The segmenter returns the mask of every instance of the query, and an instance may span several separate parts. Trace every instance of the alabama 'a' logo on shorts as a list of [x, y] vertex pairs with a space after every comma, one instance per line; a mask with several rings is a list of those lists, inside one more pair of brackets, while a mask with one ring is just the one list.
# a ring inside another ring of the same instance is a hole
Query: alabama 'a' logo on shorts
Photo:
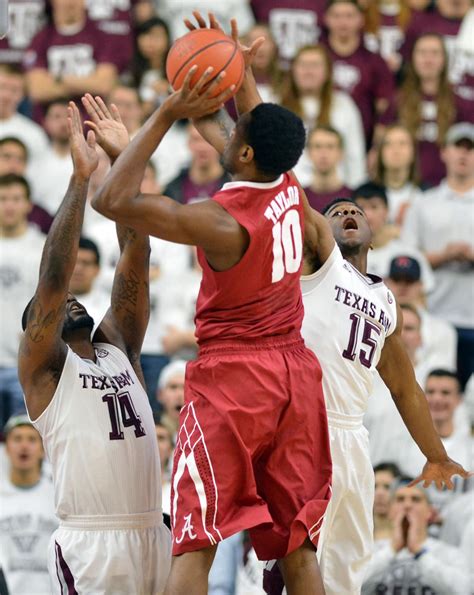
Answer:
[[198, 537], [194, 531], [194, 527], [192, 523], [192, 513], [183, 517], [184, 524], [182, 529], [181, 536], [175, 539], [176, 543], [181, 543], [186, 535], [191, 541]]

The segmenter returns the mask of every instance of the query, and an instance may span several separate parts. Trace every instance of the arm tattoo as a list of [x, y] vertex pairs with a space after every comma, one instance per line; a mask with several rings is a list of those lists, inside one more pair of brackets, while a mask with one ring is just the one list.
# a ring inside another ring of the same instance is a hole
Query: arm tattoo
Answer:
[[211, 116], [219, 126], [219, 131], [221, 136], [226, 141], [230, 139], [233, 130], [235, 126], [233, 121], [226, 110], [223, 108]]
[[114, 284], [112, 296], [112, 307], [115, 315], [120, 318], [125, 328], [131, 331], [135, 328], [136, 323], [137, 305], [139, 301], [138, 297], [140, 286], [140, 280], [135, 271], [130, 270], [127, 277], [123, 272], [117, 274]]
[[43, 342], [45, 332], [50, 326], [55, 324], [61, 313], [61, 308], [56, 309], [51, 309], [45, 313], [41, 304], [37, 299], [31, 306], [31, 311], [28, 317], [28, 324], [26, 330], [26, 334], [31, 342], [37, 344]]

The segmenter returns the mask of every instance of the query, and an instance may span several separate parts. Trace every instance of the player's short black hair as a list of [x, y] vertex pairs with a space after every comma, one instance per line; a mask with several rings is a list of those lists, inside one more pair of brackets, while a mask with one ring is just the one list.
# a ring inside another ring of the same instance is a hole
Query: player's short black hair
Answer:
[[348, 203], [352, 204], [358, 208], [360, 211], [360, 207], [352, 198], [348, 198], [338, 197], [334, 199], [323, 208], [321, 212], [324, 216], [325, 215], [330, 211], [337, 205], [343, 203]]
[[391, 473], [394, 477], [395, 478], [397, 478], [401, 476], [401, 472], [397, 464], [396, 464], [392, 462], [382, 462], [373, 467], [374, 473], [376, 473], [382, 471], [387, 471]]
[[26, 178], [20, 175], [12, 173], [9, 173], [4, 175], [0, 176], [0, 187], [8, 187], [16, 184], [21, 185], [24, 189], [26, 194], [26, 198], [31, 201], [31, 191], [30, 186]]
[[354, 190], [351, 197], [355, 200], [359, 199], [363, 199], [368, 200], [374, 198], [380, 198], [388, 207], [388, 199], [385, 186], [378, 184], [374, 182], [368, 182], [363, 184]]
[[431, 377], [437, 377], [439, 378], [444, 377], [448, 377], [456, 381], [457, 386], [459, 391], [461, 390], [461, 384], [457, 373], [452, 370], [441, 368], [431, 369], [426, 378], [427, 381]]
[[306, 136], [304, 125], [301, 119], [295, 114], [289, 110], [273, 103], [261, 103], [249, 113], [249, 117], [246, 121], [245, 138], [249, 145], [253, 148], [255, 161], [259, 171], [264, 174], [277, 176], [290, 170], [295, 166], [302, 154], [305, 146]]
[[90, 239], [85, 237], [80, 237], [79, 242], [79, 249], [87, 250], [93, 252], [95, 256], [97, 265], [100, 266], [100, 253], [98, 247], [96, 243]]

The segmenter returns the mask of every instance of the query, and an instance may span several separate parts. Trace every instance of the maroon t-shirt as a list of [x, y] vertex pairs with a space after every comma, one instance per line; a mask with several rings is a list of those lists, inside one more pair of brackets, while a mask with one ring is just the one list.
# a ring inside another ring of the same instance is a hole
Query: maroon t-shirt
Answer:
[[222, 178], [203, 184], [195, 184], [188, 175], [187, 177], [183, 180], [182, 191], [182, 202], [186, 204], [203, 201], [209, 199], [222, 188]]
[[[440, 147], [437, 141], [438, 137], [437, 110], [437, 106], [433, 96], [424, 95], [421, 104], [421, 113], [422, 117], [421, 124], [417, 133], [417, 155], [421, 180], [423, 185], [431, 187], [439, 185], [440, 181], [446, 176], [446, 168], [440, 156]], [[461, 98], [455, 95], [456, 112], [455, 117], [455, 122], [468, 121], [473, 121], [474, 115], [470, 109], [470, 105]]]
[[309, 203], [312, 208], [320, 212], [330, 203], [337, 198], [352, 198], [352, 191], [348, 186], [343, 186], [336, 191], [330, 192], [315, 192], [309, 187], [304, 188]]
[[[370, 146], [373, 132], [376, 123], [388, 124], [394, 121], [395, 112], [394, 103], [395, 82], [394, 77], [388, 68], [384, 60], [378, 55], [373, 53], [360, 44], [353, 54], [349, 56], [341, 56], [336, 53], [327, 42], [327, 46], [333, 62], [334, 83], [337, 88], [348, 93], [355, 102], [359, 109], [362, 117], [367, 146]], [[383, 114], [377, 115], [375, 109], [375, 102], [379, 99], [386, 99], [389, 105]]]
[[[39, 68], [48, 70], [54, 78], [69, 75], [86, 77], [93, 73], [99, 64], [108, 63], [119, 67], [107, 35], [98, 29], [91, 21], [87, 20], [82, 30], [72, 35], [65, 35], [57, 30], [53, 24], [45, 26], [35, 37], [24, 57], [23, 63], [25, 70], [31, 70]], [[35, 119], [40, 121], [43, 114], [41, 108], [36, 107], [34, 113]], [[70, 98], [76, 101], [80, 98]]]
[[390, 56], [399, 53], [401, 47], [404, 41], [405, 35], [404, 31], [399, 27], [396, 15], [389, 15], [381, 14], [378, 35], [367, 33], [364, 37], [364, 45], [372, 52], [380, 54], [382, 58], [386, 59]]
[[6, 38], [0, 40], [0, 63], [7, 64], [21, 65], [23, 60], [24, 53], [29, 46], [33, 38], [45, 23], [45, 0], [10, 0], [8, 9], [9, 11], [9, 30]]
[[133, 53], [132, 12], [133, 6], [137, 4], [140, 0], [87, 0], [86, 4], [89, 18], [94, 21], [99, 28], [108, 35], [109, 43], [114, 46], [114, 53], [116, 57], [116, 62], [119, 72], [123, 72], [129, 65]]
[[317, 44], [321, 36], [323, 25], [323, 18], [326, 2], [325, 0], [251, 0], [251, 5], [257, 21], [268, 23], [277, 44], [282, 62], [282, 66], [288, 68], [290, 62], [300, 47]]

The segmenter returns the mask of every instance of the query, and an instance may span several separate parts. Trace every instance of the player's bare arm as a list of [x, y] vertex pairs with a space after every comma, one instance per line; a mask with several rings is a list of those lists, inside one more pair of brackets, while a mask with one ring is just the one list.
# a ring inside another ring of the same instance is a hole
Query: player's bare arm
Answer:
[[[116, 267], [111, 298], [111, 305], [94, 335], [94, 341], [110, 343], [124, 351], [144, 386], [144, 380], [139, 362], [142, 345], [149, 319], [150, 302], [149, 297], [149, 264], [150, 248], [148, 236], [137, 232], [129, 227], [117, 224], [117, 236], [120, 248], [120, 258]], [[101, 97], [86, 94], [81, 100], [90, 118], [86, 123], [94, 130], [97, 142], [105, 151], [113, 164], [130, 142], [127, 130], [121, 119], [118, 108], [112, 103], [109, 109]]]
[[203, 248], [211, 265], [220, 271], [235, 265], [246, 251], [248, 239], [245, 230], [217, 203], [210, 201], [189, 205], [182, 205], [165, 196], [140, 194], [140, 186], [146, 164], [174, 121], [187, 117], [198, 117], [217, 110], [232, 93], [232, 88], [212, 99], [212, 93], [220, 78], [203, 91], [213, 71], [209, 68], [192, 89], [188, 88], [195, 69], [190, 69], [181, 90], [172, 94], [150, 118], [139, 133], [117, 159], [102, 186], [98, 191], [92, 202], [94, 208], [106, 216], [120, 223], [133, 227], [137, 231], [179, 243], [199, 246]]
[[423, 481], [425, 488], [433, 482], [440, 490], [445, 484], [449, 489], [453, 488], [452, 476], [457, 474], [464, 478], [470, 475], [462, 466], [450, 459], [433, 425], [426, 398], [423, 391], [416, 381], [414, 371], [401, 339], [401, 334], [403, 315], [402, 310], [397, 305], [397, 326], [393, 334], [386, 339], [377, 368], [384, 382], [390, 391], [397, 408], [408, 430], [427, 460], [421, 475], [412, 483]]
[[67, 352], [67, 346], [61, 337], [64, 321], [67, 301], [72, 298], [68, 294], [69, 283], [75, 265], [87, 194], [89, 179], [98, 164], [94, 134], [91, 130], [86, 140], [83, 135], [81, 119], [77, 108], [72, 102], [69, 107], [69, 129], [74, 170], [67, 192], [53, 222], [44, 247], [40, 269], [38, 286], [30, 307], [25, 332], [20, 343], [19, 358], [19, 377], [23, 387], [29, 412], [33, 419], [37, 418], [48, 405], [53, 395], [63, 368]]

